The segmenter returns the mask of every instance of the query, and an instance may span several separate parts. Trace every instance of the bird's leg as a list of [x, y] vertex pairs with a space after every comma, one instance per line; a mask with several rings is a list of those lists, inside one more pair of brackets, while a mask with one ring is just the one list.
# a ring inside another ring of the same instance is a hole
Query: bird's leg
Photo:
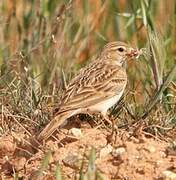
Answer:
[[114, 118], [110, 118], [112, 119], [110, 120], [108, 115], [106, 114], [104, 117], [106, 121], [110, 124], [111, 124], [112, 127], [111, 134], [107, 136], [107, 143], [108, 143], [112, 142], [112, 140], [116, 132], [117, 128], [117, 126], [115, 124]]
[[108, 113], [101, 113], [104, 119], [108, 124], [112, 126], [112, 122], [109, 118], [109, 117]]
[[117, 127], [115, 124], [114, 117], [111, 118], [112, 120], [111, 119], [112, 123], [112, 131], [110, 136], [113, 138], [114, 134], [116, 133]]

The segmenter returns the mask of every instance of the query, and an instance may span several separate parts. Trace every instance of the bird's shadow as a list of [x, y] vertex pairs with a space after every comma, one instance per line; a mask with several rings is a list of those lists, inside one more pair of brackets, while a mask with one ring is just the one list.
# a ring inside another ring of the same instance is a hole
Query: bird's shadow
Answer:
[[[81, 129], [84, 125], [85, 126], [89, 128], [95, 127], [97, 124], [92, 120], [93, 118], [92, 116], [85, 114], [78, 114], [78, 115], [71, 117], [67, 120], [67, 122], [62, 128], [66, 129], [68, 133], [70, 129], [75, 128]], [[57, 138], [55, 139], [60, 139], [59, 142], [58, 146], [61, 147], [65, 145], [70, 143], [75, 142], [79, 139], [73, 136], [71, 136], [67, 134], [64, 135], [66, 136], [61, 139], [59, 137], [59, 133], [61, 132], [58, 132], [59, 130], [55, 132], [51, 138], [54, 140], [53, 136]], [[62, 132], [62, 129], [61, 130]]]

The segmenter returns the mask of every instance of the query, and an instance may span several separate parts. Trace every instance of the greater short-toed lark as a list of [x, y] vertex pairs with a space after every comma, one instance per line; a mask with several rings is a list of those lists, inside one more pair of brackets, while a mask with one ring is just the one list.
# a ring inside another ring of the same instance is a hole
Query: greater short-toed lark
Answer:
[[76, 77], [72, 79], [67, 88], [65, 92], [61, 101], [60, 109], [55, 117], [41, 132], [38, 137], [40, 139], [45, 140], [60, 126], [64, 123], [66, 119], [72, 116], [80, 113], [93, 112], [100, 112], [105, 117], [108, 109], [118, 102], [123, 93], [127, 83], [127, 77], [125, 65], [127, 59], [137, 57], [141, 54], [140, 50], [130, 47], [126, 44], [122, 42], [111, 42], [106, 45], [100, 53], [98, 57], [94, 61], [84, 68], [80, 70]]

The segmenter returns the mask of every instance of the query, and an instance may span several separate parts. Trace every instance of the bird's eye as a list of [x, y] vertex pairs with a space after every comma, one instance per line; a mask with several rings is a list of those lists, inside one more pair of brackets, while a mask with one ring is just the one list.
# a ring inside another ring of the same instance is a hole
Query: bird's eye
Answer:
[[119, 47], [118, 50], [119, 52], [123, 52], [124, 50], [124, 48], [123, 47]]

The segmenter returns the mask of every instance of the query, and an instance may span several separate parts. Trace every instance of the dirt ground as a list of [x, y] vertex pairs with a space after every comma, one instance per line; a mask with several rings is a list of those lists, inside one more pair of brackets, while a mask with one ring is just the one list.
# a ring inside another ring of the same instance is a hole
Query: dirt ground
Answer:
[[[7, 134], [0, 137], [0, 165], [1, 179], [40, 179], [55, 179], [56, 166], [59, 164], [62, 175], [65, 179], [79, 179], [80, 170], [82, 166], [84, 174], [87, 170], [91, 149], [94, 148], [96, 152], [95, 170], [101, 174], [102, 179], [137, 180], [145, 179], [146, 180], [172, 180], [176, 179], [176, 149], [174, 149], [174, 140], [165, 141], [140, 131], [137, 136], [124, 130], [118, 130], [109, 143], [107, 138], [110, 133], [107, 129], [100, 127], [96, 127], [92, 128], [87, 122], [81, 124], [81, 126], [76, 128], [75, 127], [62, 129], [55, 134], [55, 139], [51, 138], [43, 145], [38, 146], [33, 145], [31, 146], [25, 132]], [[38, 169], [42, 169], [43, 174], [37, 175]], [[49, 156], [47, 156], [48, 152], [49, 152]]]

